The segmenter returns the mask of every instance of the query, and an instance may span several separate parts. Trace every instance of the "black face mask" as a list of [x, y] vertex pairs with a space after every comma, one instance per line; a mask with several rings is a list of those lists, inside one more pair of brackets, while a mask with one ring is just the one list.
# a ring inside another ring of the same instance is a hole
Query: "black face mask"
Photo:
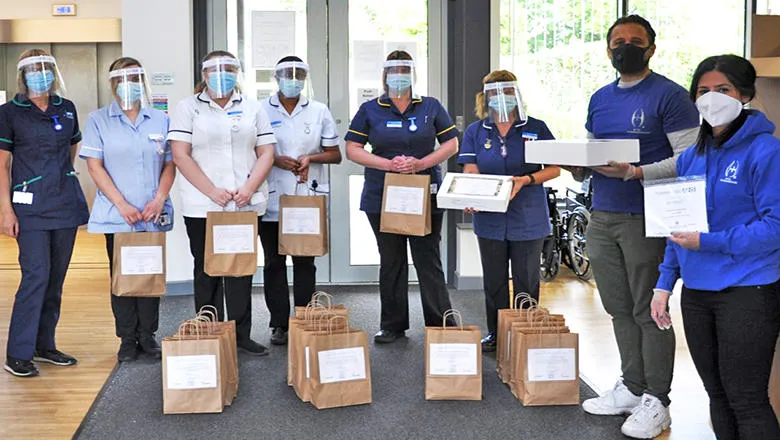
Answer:
[[622, 74], [634, 74], [642, 72], [647, 67], [648, 61], [644, 57], [645, 53], [649, 50], [650, 46], [645, 48], [626, 43], [613, 49], [610, 49], [612, 57], [612, 65]]

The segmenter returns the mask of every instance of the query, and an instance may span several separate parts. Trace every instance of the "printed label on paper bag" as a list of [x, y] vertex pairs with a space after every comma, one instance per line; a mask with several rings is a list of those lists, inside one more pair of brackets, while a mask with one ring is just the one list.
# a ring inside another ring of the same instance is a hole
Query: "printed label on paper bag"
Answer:
[[385, 206], [385, 212], [392, 213], [418, 215], [422, 215], [424, 207], [424, 188], [414, 187], [394, 186], [392, 185], [387, 187], [386, 201]]
[[316, 235], [320, 234], [320, 209], [313, 207], [286, 207], [282, 209], [282, 234], [300, 234], [298, 235], [309, 234]]
[[576, 379], [576, 375], [575, 348], [558, 348], [556, 349], [528, 349], [528, 381], [571, 381]]
[[217, 388], [217, 364], [215, 355], [188, 355], [184, 356], [166, 356], [166, 366], [167, 388], [177, 390], [212, 388]]
[[477, 348], [476, 344], [470, 343], [433, 343], [429, 345], [429, 375], [477, 375]]
[[121, 275], [154, 275], [163, 273], [163, 253], [162, 246], [121, 246]]
[[320, 383], [324, 384], [337, 382], [366, 379], [366, 367], [363, 347], [352, 347], [354, 348], [337, 349], [318, 352], [319, 369]]
[[310, 350], [309, 346], [305, 346], [305, 354], [306, 374], [306, 379], [310, 378]]
[[213, 225], [213, 248], [215, 254], [230, 254], [253, 253], [255, 249], [256, 238], [253, 225]]

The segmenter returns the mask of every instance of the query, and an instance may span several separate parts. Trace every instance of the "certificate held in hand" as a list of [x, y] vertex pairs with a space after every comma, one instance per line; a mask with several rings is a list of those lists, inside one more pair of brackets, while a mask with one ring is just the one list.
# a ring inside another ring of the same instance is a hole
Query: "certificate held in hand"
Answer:
[[674, 232], [709, 232], [706, 202], [706, 182], [704, 176], [691, 176], [644, 182], [645, 226], [645, 237], [669, 237]]

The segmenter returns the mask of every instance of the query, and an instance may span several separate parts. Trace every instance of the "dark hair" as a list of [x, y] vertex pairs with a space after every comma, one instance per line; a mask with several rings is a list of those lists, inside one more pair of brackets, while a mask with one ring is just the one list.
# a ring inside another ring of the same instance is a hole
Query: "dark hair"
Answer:
[[302, 62], [304, 61], [300, 58], [296, 56], [292, 55], [288, 56], [286, 56], [281, 59], [277, 62], [277, 65], [282, 63], [285, 62]]
[[607, 35], [607, 45], [609, 45], [611, 40], [611, 36], [614, 28], [620, 25], [629, 24], [636, 24], [641, 26], [645, 29], [648, 36], [649, 44], [652, 45], [655, 43], [656, 33], [649, 22], [644, 18], [635, 14], [622, 17], [615, 21], [613, 25], [609, 29]]
[[[227, 51], [221, 50], [214, 50], [205, 55], [202, 60], [202, 63], [206, 61], [214, 58], [225, 57], [236, 59], [236, 57], [231, 53]], [[207, 86], [206, 80], [201, 79], [195, 88], [195, 94], [198, 94], [206, 90]], [[236, 85], [236, 89], [240, 94], [240, 89]]]
[[[412, 56], [407, 52], [403, 50], [395, 50], [387, 54], [386, 61], [397, 60], [406, 60], [413, 61]], [[386, 72], [387, 71], [383, 70], [382, 79], [382, 83], [385, 93], [387, 93], [386, 76]]]
[[[698, 65], [693, 75], [689, 93], [691, 100], [696, 101], [699, 83], [704, 74], [715, 71], [722, 73], [737, 90], [742, 97], [747, 97], [751, 100], [755, 97], [756, 91], [755, 83], [757, 75], [755, 68], [746, 58], [732, 54], [707, 57]], [[696, 154], [703, 154], [706, 148], [706, 144], [711, 141], [716, 148], [724, 144], [741, 128], [747, 117], [747, 111], [743, 110], [737, 119], [730, 124], [719, 136], [715, 137], [713, 133], [713, 128], [706, 120], [702, 120], [701, 127], [696, 145]]]

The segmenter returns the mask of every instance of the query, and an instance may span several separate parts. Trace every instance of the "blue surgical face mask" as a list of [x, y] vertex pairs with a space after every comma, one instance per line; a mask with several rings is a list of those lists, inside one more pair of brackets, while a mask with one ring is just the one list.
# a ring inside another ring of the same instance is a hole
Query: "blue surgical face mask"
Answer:
[[412, 84], [412, 78], [410, 74], [406, 74], [402, 73], [398, 74], [388, 73], [386, 77], [386, 84], [389, 90], [396, 93], [402, 93], [406, 91], [411, 88]]
[[42, 94], [48, 92], [51, 88], [55, 80], [55, 74], [50, 70], [45, 70], [43, 71], [25, 72], [25, 81], [27, 86], [30, 91], [36, 94]]
[[116, 93], [119, 98], [129, 103], [133, 103], [139, 101], [143, 94], [143, 87], [141, 83], [137, 82], [123, 82], [117, 85]]
[[210, 90], [222, 96], [227, 96], [235, 88], [236, 82], [236, 74], [232, 72], [222, 72], [218, 73], [214, 72], [209, 74], [207, 83]]
[[294, 98], [299, 96], [304, 86], [304, 81], [295, 79], [291, 79], [281, 78], [279, 81], [279, 89], [282, 94], [287, 98]]
[[489, 97], [488, 103], [488, 107], [497, 112], [500, 112], [502, 108], [506, 110], [506, 112], [510, 112], [517, 107], [517, 100], [515, 96], [505, 95], [502, 102], [501, 98], [497, 95]]

